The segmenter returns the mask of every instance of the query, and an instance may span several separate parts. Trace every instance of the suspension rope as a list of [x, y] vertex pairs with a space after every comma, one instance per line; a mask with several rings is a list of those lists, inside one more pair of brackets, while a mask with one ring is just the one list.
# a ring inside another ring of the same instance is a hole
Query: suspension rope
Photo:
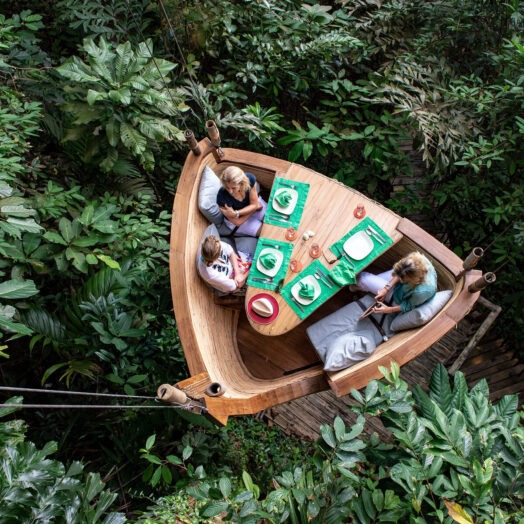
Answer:
[[188, 74], [189, 80], [193, 88], [197, 104], [202, 112], [205, 120], [208, 120], [207, 111], [205, 106], [198, 95], [198, 88], [191, 75], [187, 61], [180, 44], [177, 38], [176, 33], [171, 22], [164, 4], [162, 0], [159, 0], [158, 2], [164, 15], [166, 21], [168, 25], [170, 33], [174, 40], [181, 60]]
[[[169, 18], [163, 2], [160, 0], [159, 4], [169, 28], [170, 33], [175, 41], [178, 52], [182, 63], [188, 73], [188, 77], [193, 89], [196, 101], [203, 114], [205, 120], [207, 120], [207, 111], [205, 106], [198, 95], [198, 88], [191, 75], [189, 72], [188, 64], [178, 40], [176, 34]], [[175, 102], [172, 96], [170, 88], [167, 85], [164, 79], [164, 75], [161, 73], [153, 53], [149, 46], [140, 26], [140, 24], [137, 20], [137, 14], [131, 9], [130, 0], [127, 0], [127, 4], [128, 12], [134, 19], [141, 39], [144, 43], [150, 54], [153, 62], [156, 68], [172, 102], [175, 106]], [[186, 126], [186, 116], [184, 112], [179, 112], [185, 128]]]
[[484, 250], [486, 251], [501, 237], [512, 227], [514, 226], [515, 222], [517, 222], [522, 218], [524, 217], [524, 213], [523, 213], [515, 219], [512, 220], [503, 231], [496, 236], [488, 245]]
[[[206, 411], [205, 407], [199, 403], [188, 399], [185, 404], [175, 403], [159, 405], [123, 405], [119, 404], [107, 405], [90, 405], [60, 404], [0, 404], [0, 410], [3, 408], [15, 408], [54, 409], [144, 409], [169, 408], [174, 408], [186, 410], [190, 410], [195, 408], [199, 409], [201, 413]], [[158, 402], [160, 398], [149, 396], [127, 395], [112, 394], [57, 390], [29, 388], [24, 388], [0, 386], [0, 391], [40, 393], [100, 397], [126, 399], [138, 399]]]
[[152, 400], [156, 400], [156, 397], [147, 396], [127, 395], [122, 395], [105, 393], [83, 392], [74, 391], [56, 390], [46, 389], [24, 388], [12, 387], [0, 386], [0, 391], [27, 392], [58, 394], [71, 395], [85, 396], [102, 397], [107, 397], [127, 399], [135, 399]]
[[4, 408], [17, 408], [22, 409], [26, 408], [31, 409], [157, 409], [169, 407], [174, 408], [172, 407], [179, 408], [183, 406], [165, 405], [152, 405], [154, 406], [145, 405], [129, 406], [114, 404], [116, 405], [82, 405], [60, 404], [22, 404], [10, 403], [8, 404], [0, 404], [0, 410]]

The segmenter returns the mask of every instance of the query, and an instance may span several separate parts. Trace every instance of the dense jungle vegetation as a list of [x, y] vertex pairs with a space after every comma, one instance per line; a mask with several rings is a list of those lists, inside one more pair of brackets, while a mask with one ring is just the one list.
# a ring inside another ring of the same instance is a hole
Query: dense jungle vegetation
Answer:
[[[403, 214], [407, 211], [426, 215], [462, 258], [475, 246], [487, 248], [480, 268], [497, 273], [497, 281], [483, 295], [504, 309], [494, 329], [522, 354], [524, 227], [524, 80], [523, 3], [518, 0], [327, 0], [322, 3], [310, 0], [22, 0], [0, 4], [0, 370], [2, 386], [53, 389], [153, 397], [159, 384], [180, 380], [187, 375], [171, 306], [167, 260], [170, 212], [180, 169], [186, 155], [182, 132], [189, 128], [202, 138], [206, 119], [216, 120], [225, 145], [261, 151], [307, 165], [356, 188]], [[492, 405], [484, 381], [469, 390], [460, 372], [451, 380], [442, 366], [435, 369], [429, 392], [407, 388], [394, 366], [383, 379], [354, 394], [360, 421], [349, 429], [338, 419], [321, 429], [322, 438], [316, 444], [292, 439], [252, 418], [234, 420], [227, 428], [215, 428], [171, 409], [99, 410], [36, 410], [0, 409], [0, 523], [235, 522], [405, 522], [524, 523], [522, 507], [524, 432], [517, 398], [511, 395]], [[399, 145], [410, 139], [426, 165], [420, 187], [431, 188], [429, 197], [420, 199], [414, 186], [391, 198], [393, 178], [412, 169], [409, 156]], [[362, 433], [368, 415], [379, 415], [393, 434], [388, 443]], [[64, 397], [2, 394], [11, 403], [63, 403]], [[92, 396], [76, 403], [106, 403]]]

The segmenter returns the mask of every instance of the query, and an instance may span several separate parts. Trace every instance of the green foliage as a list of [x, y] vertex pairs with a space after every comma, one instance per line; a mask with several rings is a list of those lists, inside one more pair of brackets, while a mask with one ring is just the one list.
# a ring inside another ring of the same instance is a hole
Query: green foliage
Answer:
[[147, 171], [154, 168], [154, 152], [156, 143], [166, 140], [183, 141], [183, 132], [169, 120], [187, 110], [181, 90], [167, 87], [170, 82], [168, 75], [177, 65], [153, 55], [153, 44], [150, 40], [142, 42], [135, 47], [129, 42], [114, 46], [100, 36], [97, 44], [91, 39], [85, 39], [83, 46], [87, 61], [74, 56], [57, 68], [58, 73], [75, 84], [63, 87], [66, 101], [62, 109], [71, 116], [70, 126], [64, 138], [65, 141], [88, 140], [91, 149], [90, 158], [97, 161], [104, 172], [112, 171], [122, 150], [136, 156]]
[[[136, 0], [36, 2], [39, 15], [9, 5], [0, 19], [0, 266], [2, 288], [31, 294], [20, 298], [1, 299], [0, 326], [11, 336], [6, 381], [103, 389], [131, 394], [152, 392], [160, 382], [174, 382], [188, 375], [170, 303], [167, 266], [169, 213], [184, 155], [179, 150], [182, 124], [201, 133], [208, 117], [217, 120], [224, 145], [264, 150], [278, 143], [275, 156], [297, 159], [382, 201], [390, 198], [392, 179], [412, 169], [398, 143], [411, 137], [428, 163], [425, 184], [433, 188], [434, 200], [413, 195], [408, 211], [426, 215], [447, 235], [458, 254], [465, 255], [473, 246], [490, 244], [482, 268], [497, 269], [497, 284], [485, 293], [505, 309], [498, 322], [507, 338], [521, 331], [523, 234], [522, 207], [522, 110], [522, 2], [340, 0], [322, 5], [312, 0], [259, 0], [248, 2], [166, 0], [167, 20], [157, 4]], [[469, 393], [460, 374], [451, 385], [442, 370], [437, 371], [429, 395], [408, 391], [395, 368], [386, 374], [390, 383], [371, 383], [358, 397], [362, 413], [380, 415], [396, 435], [392, 444], [359, 437], [361, 419], [355, 428], [344, 428], [340, 420], [322, 430], [322, 443], [313, 453], [254, 420], [219, 430], [187, 431], [184, 417], [172, 414], [137, 418], [135, 413], [101, 414], [87, 424], [76, 414], [57, 413], [32, 416], [31, 424], [38, 438], [62, 439], [63, 455], [89, 454], [92, 462], [126, 477], [133, 490], [127, 500], [160, 494], [178, 492], [151, 511], [168, 521], [168, 508], [183, 508], [176, 519], [198, 522], [219, 518], [248, 522], [253, 519], [337, 522], [492, 520], [517, 521], [520, 516], [522, 435], [512, 396], [492, 407], [483, 385]], [[148, 452], [162, 463], [130, 459], [129, 448], [138, 449], [151, 433], [158, 437]], [[193, 499], [184, 498], [179, 487], [198, 477]], [[138, 462], [148, 471], [144, 482], [134, 480]], [[165, 456], [179, 457], [185, 467], [168, 462]], [[60, 64], [61, 83], [52, 65]]]
[[119, 0], [96, 1], [76, 0], [61, 0], [56, 3], [56, 8], [59, 13], [58, 22], [66, 23], [71, 30], [84, 36], [98, 35], [119, 42], [134, 38], [137, 44], [141, 35], [151, 22], [146, 13], [149, 4], [148, 0], [131, 0], [127, 1]]
[[[0, 422], [0, 440], [3, 444], [0, 455], [0, 496], [3, 502], [0, 508], [0, 520], [5, 523], [26, 522], [43, 523], [47, 522], [96, 523], [116, 524], [125, 522], [125, 515], [108, 512], [117, 495], [104, 489], [105, 485], [97, 473], [85, 473], [83, 464], [74, 461], [69, 467], [48, 457], [57, 451], [56, 443], [48, 442], [42, 449], [38, 449], [33, 443], [26, 440], [20, 421]], [[0, 407], [0, 417], [4, 417], [14, 410]], [[22, 398], [10, 399], [10, 403], [21, 403]]]
[[[273, 489], [262, 489], [252, 474], [244, 472], [242, 479], [200, 473], [198, 481], [185, 489], [186, 496], [197, 501], [189, 514], [206, 518], [219, 516], [224, 521], [251, 523], [264, 518], [271, 522], [330, 522], [336, 524], [344, 522], [449, 522], [453, 519], [458, 522], [519, 522], [523, 515], [520, 508], [524, 490], [524, 431], [516, 395], [503, 397], [495, 406], [488, 399], [489, 392], [485, 382], [480, 382], [469, 392], [462, 374], [457, 372], [452, 386], [444, 366], [435, 367], [428, 394], [417, 386], [412, 393], [399, 375], [399, 366], [393, 365], [391, 370], [381, 369], [387, 379], [369, 382], [363, 393], [351, 392], [360, 405], [352, 407], [360, 415], [351, 429], [337, 416], [331, 426], [322, 426], [316, 454], [298, 461], [302, 464], [274, 476]], [[379, 415], [394, 437], [391, 442], [380, 442], [377, 436], [363, 437], [365, 415]]]

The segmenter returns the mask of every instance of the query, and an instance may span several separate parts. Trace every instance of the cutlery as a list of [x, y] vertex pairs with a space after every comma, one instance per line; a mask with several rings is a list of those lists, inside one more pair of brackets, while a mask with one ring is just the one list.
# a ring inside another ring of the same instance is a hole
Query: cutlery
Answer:
[[273, 210], [277, 213], [269, 216], [272, 216], [270, 217], [283, 218], [287, 220], [290, 218], [290, 214], [283, 213], [277, 210]]
[[289, 222], [289, 215], [285, 215], [281, 214], [283, 215], [268, 215], [268, 218], [279, 221], [284, 222]]
[[385, 242], [385, 240], [383, 236], [372, 226], [368, 226], [368, 229], [378, 237], [381, 238], [379, 239]]
[[293, 189], [296, 189], [297, 186], [293, 184], [288, 183], [284, 181], [280, 181], [280, 185], [283, 186], [289, 187]]
[[292, 294], [291, 297], [292, 300], [297, 306], [300, 310], [300, 311], [304, 313], [304, 309], [300, 303], [298, 301]]
[[264, 242], [261, 242], [262, 245], [273, 248], [279, 250], [281, 249], [281, 246], [268, 243]]
[[317, 272], [315, 272], [314, 275], [315, 278], [326, 285], [327, 287], [332, 288], [332, 285], [323, 277]]
[[266, 283], [272, 283], [274, 279], [271, 277], [253, 277], [251, 280], [255, 282]]
[[369, 227], [365, 230], [369, 237], [375, 240], [381, 244], [384, 244], [385, 241], [384, 240], [381, 236]]
[[350, 269], [355, 270], [356, 267], [354, 263], [349, 257], [343, 250], [344, 249], [340, 248], [337, 247], [338, 250], [339, 248], [339, 255], [337, 259], [338, 260], [342, 258], [347, 262], [350, 267]]
[[336, 284], [336, 283], [329, 274], [326, 274], [322, 269], [318, 268], [317, 267], [317, 272], [325, 278], [326, 280], [332, 284]]

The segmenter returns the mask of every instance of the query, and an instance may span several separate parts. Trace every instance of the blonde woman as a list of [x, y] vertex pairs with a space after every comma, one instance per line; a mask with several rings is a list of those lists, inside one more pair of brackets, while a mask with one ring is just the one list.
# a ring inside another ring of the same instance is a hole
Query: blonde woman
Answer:
[[[376, 294], [375, 299], [378, 303], [373, 312], [387, 314], [409, 311], [423, 304], [432, 298], [437, 293], [437, 277], [435, 269], [429, 260], [419, 252], [412, 252], [397, 262], [392, 269], [378, 275], [366, 272], [360, 273], [357, 278], [358, 289]], [[393, 299], [393, 305], [389, 306], [383, 302]]]
[[265, 212], [268, 204], [258, 195], [255, 176], [250, 173], [246, 173], [237, 166], [230, 166], [222, 172], [220, 178], [222, 185], [217, 195], [217, 203], [225, 218], [227, 226], [238, 234], [242, 234], [250, 236], [259, 236], [260, 231]]
[[234, 252], [233, 248], [228, 244], [222, 241], [217, 237], [213, 235], [209, 235], [203, 240], [197, 268], [200, 275], [208, 285], [224, 293], [233, 293], [243, 288], [247, 279], [250, 265]]

